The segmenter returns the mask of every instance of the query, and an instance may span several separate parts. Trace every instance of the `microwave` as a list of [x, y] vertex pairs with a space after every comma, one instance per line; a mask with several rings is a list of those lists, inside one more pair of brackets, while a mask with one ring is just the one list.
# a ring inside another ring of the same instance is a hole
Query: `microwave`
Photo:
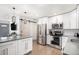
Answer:
[[60, 29], [61, 28], [62, 29], [63, 28], [63, 24], [52, 24], [52, 29]]

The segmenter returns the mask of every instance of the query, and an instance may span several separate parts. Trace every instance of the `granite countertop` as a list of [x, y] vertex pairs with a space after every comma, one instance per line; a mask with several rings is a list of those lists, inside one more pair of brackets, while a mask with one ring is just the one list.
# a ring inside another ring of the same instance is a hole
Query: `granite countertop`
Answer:
[[[28, 38], [31, 38], [33, 36], [28, 36], [23, 38], [21, 37], [17, 39], [16, 37], [16, 39], [12, 39], [8, 38], [8, 40], [2, 41], [0, 41], [0, 43], [4, 43], [13, 41], [20, 40]], [[10, 39], [10, 40], [9, 41], [9, 39]]]

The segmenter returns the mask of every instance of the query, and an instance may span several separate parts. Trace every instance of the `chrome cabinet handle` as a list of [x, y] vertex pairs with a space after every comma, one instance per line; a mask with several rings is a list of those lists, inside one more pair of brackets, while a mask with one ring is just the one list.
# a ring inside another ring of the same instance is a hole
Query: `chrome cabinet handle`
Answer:
[[8, 48], [4, 49], [2, 51], [3, 56], [4, 55], [8, 55]]
[[25, 43], [25, 49], [29, 48], [28, 47], [28, 43], [26, 41]]
[[6, 55], [8, 55], [8, 48], [6, 48]]
[[5, 55], [5, 49], [3, 49], [2, 52], [3, 55]]

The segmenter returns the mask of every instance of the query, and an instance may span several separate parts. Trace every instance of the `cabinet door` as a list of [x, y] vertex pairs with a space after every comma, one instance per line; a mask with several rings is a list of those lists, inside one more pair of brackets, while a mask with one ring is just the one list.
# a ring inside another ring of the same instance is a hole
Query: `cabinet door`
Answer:
[[31, 51], [32, 49], [32, 38], [28, 38], [28, 51]]
[[63, 22], [63, 17], [64, 16], [60, 15], [58, 16], [57, 17], [57, 23], [60, 24]]
[[53, 24], [57, 23], [57, 17], [53, 17], [49, 18], [50, 22]]
[[8, 55], [8, 48], [4, 46], [5, 47], [0, 47], [0, 55]]
[[47, 44], [51, 44], [51, 40], [53, 40], [53, 37], [49, 35], [47, 35]]
[[68, 39], [68, 37], [62, 37], [62, 50], [64, 48], [67, 43]]
[[17, 51], [18, 55], [20, 55], [27, 54], [31, 49], [32, 51], [32, 39], [30, 38], [26, 38], [28, 39], [23, 39], [18, 41], [17, 46], [17, 47], [18, 53]]
[[71, 24], [70, 28], [73, 29], [77, 29], [77, 15], [76, 10], [70, 13], [70, 15], [71, 19], [70, 17], [70, 24]]
[[3, 51], [1, 47], [0, 48], [0, 55], [3, 55]]
[[27, 38], [25, 41], [25, 54], [32, 50], [32, 38]]
[[25, 45], [24, 50], [24, 54], [26, 54], [29, 46], [28, 45], [28, 40], [25, 40], [25, 44], [23, 45]]
[[63, 17], [63, 28], [66, 29], [70, 29], [70, 14], [68, 13], [69, 14], [64, 14]]
[[78, 5], [77, 14], [77, 29], [79, 29], [79, 7]]
[[19, 40], [17, 43], [17, 51], [18, 49], [17, 54], [19, 55], [23, 55], [25, 52], [25, 40]]
[[15, 42], [9, 42], [5, 44], [4, 42], [3, 44], [0, 48], [0, 54], [5, 55], [15, 55], [17, 53], [16, 50], [16, 46]]
[[16, 42], [12, 42], [12, 44], [8, 45], [8, 55], [16, 55], [17, 53], [17, 51]]

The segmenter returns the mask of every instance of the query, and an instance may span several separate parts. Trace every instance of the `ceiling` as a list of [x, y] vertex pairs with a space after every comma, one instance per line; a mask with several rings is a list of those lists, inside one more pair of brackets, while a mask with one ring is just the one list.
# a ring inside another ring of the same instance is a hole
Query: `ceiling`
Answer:
[[[48, 16], [52, 16], [63, 13], [70, 11], [76, 7], [76, 5], [74, 4], [14, 4], [16, 5], [10, 4], [0, 4], [0, 18], [8, 18], [15, 13], [16, 14], [20, 16], [24, 16], [25, 15], [24, 12], [26, 11], [27, 12], [26, 15], [28, 17], [36, 19], [40, 17]], [[15, 7], [16, 8], [14, 12], [12, 8], [13, 7]]]

